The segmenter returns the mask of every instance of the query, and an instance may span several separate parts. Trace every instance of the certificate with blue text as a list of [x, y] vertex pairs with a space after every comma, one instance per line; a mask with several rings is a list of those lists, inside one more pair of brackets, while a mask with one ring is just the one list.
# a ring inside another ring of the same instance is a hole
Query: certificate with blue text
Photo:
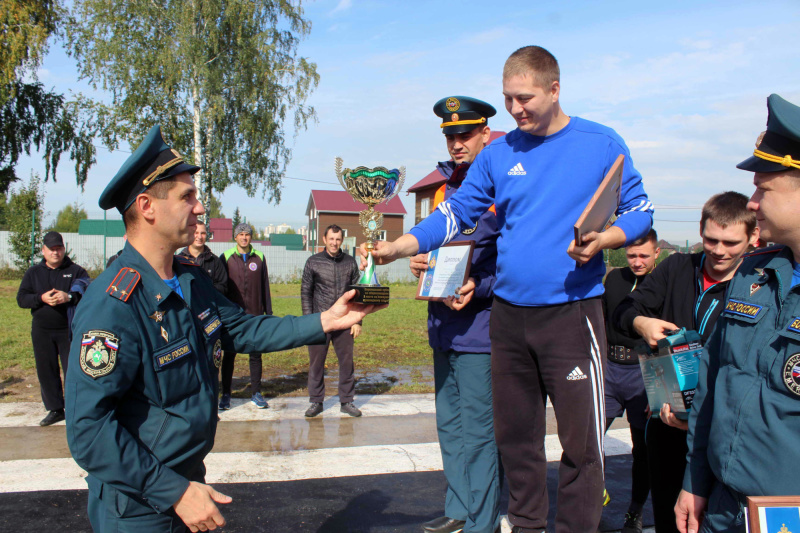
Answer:
[[446, 300], [449, 296], [458, 297], [457, 289], [467, 283], [475, 241], [469, 241], [457, 241], [449, 243], [436, 250], [429, 252], [427, 259], [428, 263], [427, 271], [421, 272], [416, 299], [435, 301]]

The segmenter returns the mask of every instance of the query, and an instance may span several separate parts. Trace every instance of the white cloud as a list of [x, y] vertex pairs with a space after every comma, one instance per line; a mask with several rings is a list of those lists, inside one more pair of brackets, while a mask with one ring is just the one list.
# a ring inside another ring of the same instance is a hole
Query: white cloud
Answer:
[[344, 11], [348, 9], [352, 6], [352, 0], [340, 0], [336, 7], [332, 10], [330, 14], [333, 14], [339, 12]]

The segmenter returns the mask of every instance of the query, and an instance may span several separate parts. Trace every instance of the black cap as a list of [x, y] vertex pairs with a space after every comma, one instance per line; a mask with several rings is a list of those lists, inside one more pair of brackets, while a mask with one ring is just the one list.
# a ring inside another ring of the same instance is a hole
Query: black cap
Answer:
[[167, 145], [162, 136], [160, 126], [156, 125], [150, 130], [145, 138], [135, 151], [126, 161], [102, 193], [99, 200], [99, 205], [104, 211], [113, 207], [118, 209], [120, 213], [124, 213], [138, 195], [142, 193], [155, 182], [175, 176], [184, 172], [195, 174], [201, 168], [185, 162], [183, 158], [178, 152]]
[[58, 232], [54, 231], [50, 231], [44, 235], [43, 240], [43, 245], [49, 248], [52, 248], [56, 246], [64, 246], [62, 235]]
[[738, 164], [736, 168], [754, 172], [778, 172], [793, 168], [800, 169], [800, 108], [784, 99], [776, 94], [772, 94], [767, 99], [768, 113], [767, 130], [760, 135], [756, 143], [756, 149], [754, 155]]
[[433, 107], [434, 113], [443, 119], [442, 128], [444, 134], [455, 134], [464, 133], [486, 124], [488, 119], [496, 114], [496, 109], [484, 101], [469, 97], [461, 96], [452, 96], [440, 99]]

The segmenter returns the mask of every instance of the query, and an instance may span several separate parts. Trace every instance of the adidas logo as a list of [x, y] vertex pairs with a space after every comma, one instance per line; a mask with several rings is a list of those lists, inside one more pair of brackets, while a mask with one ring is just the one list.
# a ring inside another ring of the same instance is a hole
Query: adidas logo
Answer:
[[567, 380], [573, 381], [578, 380], [588, 379], [588, 376], [583, 373], [580, 369], [580, 368], [576, 366], [570, 373], [567, 377]]
[[508, 175], [525, 175], [527, 174], [523, 167], [522, 167], [521, 163], [517, 163], [510, 171], [509, 169]]

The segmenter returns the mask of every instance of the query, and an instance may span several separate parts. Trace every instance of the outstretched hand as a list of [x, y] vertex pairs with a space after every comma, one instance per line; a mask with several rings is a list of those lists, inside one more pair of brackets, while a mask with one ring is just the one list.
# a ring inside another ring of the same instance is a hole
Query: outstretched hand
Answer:
[[[385, 265], [403, 257], [409, 257], [415, 255], [419, 250], [419, 244], [416, 238], [410, 234], [404, 234], [396, 240], [392, 242], [386, 241], [375, 241], [372, 253], [374, 263], [378, 265]], [[359, 247], [359, 255], [361, 256], [360, 269], [363, 270], [367, 267], [367, 257], [368, 253], [364, 242]]]
[[379, 305], [367, 305], [351, 302], [357, 291], [354, 289], [347, 292], [340, 298], [326, 311], [321, 314], [321, 320], [323, 331], [327, 333], [333, 331], [345, 329], [349, 329], [363, 320], [367, 315], [379, 310], [386, 308], [389, 304]]

